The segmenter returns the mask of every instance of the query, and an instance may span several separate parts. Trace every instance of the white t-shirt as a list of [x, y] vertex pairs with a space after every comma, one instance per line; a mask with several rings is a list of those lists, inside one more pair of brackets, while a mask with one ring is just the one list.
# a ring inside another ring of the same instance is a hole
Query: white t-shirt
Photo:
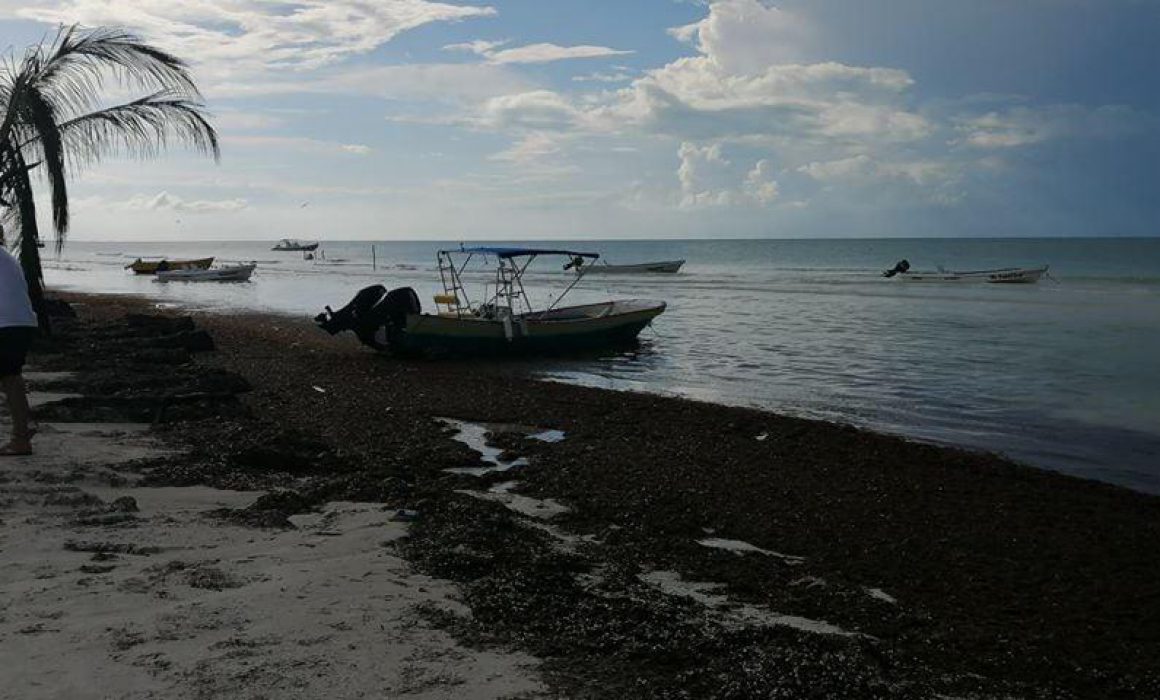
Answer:
[[0, 328], [9, 327], [36, 327], [38, 323], [29, 298], [26, 281], [18, 261], [5, 248], [0, 248]]

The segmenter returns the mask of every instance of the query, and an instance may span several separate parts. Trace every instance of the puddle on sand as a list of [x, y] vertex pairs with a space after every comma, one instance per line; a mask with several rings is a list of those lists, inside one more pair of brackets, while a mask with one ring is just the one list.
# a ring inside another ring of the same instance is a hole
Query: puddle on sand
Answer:
[[697, 541], [703, 546], [730, 551], [739, 555], [747, 553], [756, 553], [781, 559], [788, 564], [800, 564], [805, 561], [804, 557], [789, 555], [760, 548], [744, 541], [718, 538], [707, 538]]
[[679, 573], [671, 571], [654, 571], [637, 576], [641, 581], [650, 585], [667, 595], [689, 598], [712, 610], [720, 616], [723, 622], [745, 626], [774, 626], [789, 627], [803, 632], [841, 636], [863, 636], [858, 633], [850, 632], [830, 623], [797, 616], [780, 614], [763, 607], [749, 604], [736, 604], [725, 595], [716, 592], [726, 586], [720, 583], [688, 581], [681, 578]]
[[521, 457], [509, 462], [503, 462], [499, 459], [505, 450], [487, 444], [487, 432], [517, 432], [525, 434], [528, 438], [548, 443], [562, 442], [566, 436], [563, 431], [551, 429], [534, 432], [538, 429], [520, 425], [478, 423], [448, 418], [438, 418], [442, 422], [458, 431], [453, 438], [481, 454], [481, 460], [489, 466], [475, 467], [447, 468], [444, 472], [476, 476], [483, 476], [490, 473], [502, 472], [520, 466], [525, 466], [529, 463], [526, 458]]
[[539, 519], [549, 519], [570, 511], [568, 507], [552, 499], [539, 499], [512, 493], [506, 489], [502, 491], [491, 490], [486, 492], [467, 490], [459, 490], [455, 492], [476, 498], [501, 503], [511, 510], [526, 516]]

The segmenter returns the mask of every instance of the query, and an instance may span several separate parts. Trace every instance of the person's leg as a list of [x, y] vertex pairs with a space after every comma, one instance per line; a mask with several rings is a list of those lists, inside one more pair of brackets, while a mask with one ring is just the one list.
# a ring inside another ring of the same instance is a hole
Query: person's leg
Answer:
[[31, 454], [31, 432], [29, 424], [30, 411], [22, 371], [32, 334], [32, 330], [7, 328], [1, 330], [0, 345], [4, 346], [0, 351], [0, 389], [4, 393], [12, 428], [10, 441], [0, 448], [0, 455]]
[[11, 438], [8, 444], [0, 450], [8, 453], [31, 453], [31, 445], [29, 427], [29, 406], [24, 381], [20, 374], [0, 377], [0, 386], [3, 390], [12, 424]]

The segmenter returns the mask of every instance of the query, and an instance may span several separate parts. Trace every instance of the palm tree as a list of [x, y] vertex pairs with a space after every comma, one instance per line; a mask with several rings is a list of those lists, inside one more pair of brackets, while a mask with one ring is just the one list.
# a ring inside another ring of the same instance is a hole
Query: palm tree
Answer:
[[[70, 224], [67, 182], [75, 169], [113, 155], [151, 158], [174, 142], [219, 159], [218, 139], [187, 65], [182, 59], [148, 44], [135, 35], [119, 29], [80, 30], [75, 26], [62, 29], [54, 39], [31, 48], [18, 60], [11, 55], [0, 71], [0, 203], [4, 208], [0, 225], [14, 234], [31, 297], [38, 311], [43, 310], [43, 278], [38, 247], [39, 237], [33, 175], [48, 185], [57, 251], [61, 249]], [[109, 105], [103, 94], [110, 83], [140, 91], [144, 96], [130, 102]], [[47, 314], [40, 312], [41, 324], [47, 323]]]

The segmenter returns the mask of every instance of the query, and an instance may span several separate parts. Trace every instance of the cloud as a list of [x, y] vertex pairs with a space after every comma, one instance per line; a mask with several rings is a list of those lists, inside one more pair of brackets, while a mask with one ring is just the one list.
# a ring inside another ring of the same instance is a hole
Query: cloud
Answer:
[[86, 26], [123, 26], [143, 33], [154, 43], [194, 62], [200, 78], [211, 87], [220, 83], [243, 83], [273, 72], [307, 72], [373, 51], [401, 33], [432, 23], [492, 16], [497, 12], [489, 6], [457, 5], [426, 0], [277, 0], [150, 0], [146, 2], [110, 2], [106, 0], [65, 0], [61, 2], [31, 0], [19, 3], [5, 2], [4, 9], [11, 16], [53, 24], [79, 23]]
[[497, 41], [477, 40], [471, 42], [446, 45], [443, 50], [470, 52], [487, 58], [489, 62], [496, 64], [522, 64], [541, 63], [572, 59], [595, 58], [630, 54], [634, 51], [620, 50], [602, 46], [585, 45], [563, 46], [551, 43], [539, 43], [504, 49], [498, 49], [509, 41]]
[[328, 155], [342, 155], [346, 154], [358, 156], [369, 154], [371, 150], [369, 146], [358, 144], [351, 144], [294, 136], [272, 135], [241, 135], [224, 137], [223, 142], [230, 146], [275, 149], [281, 151], [292, 151], [304, 153]]
[[547, 90], [538, 90], [490, 98], [485, 102], [480, 110], [479, 124], [497, 129], [525, 128], [544, 129], [551, 128], [563, 129], [572, 125], [582, 118], [582, 112], [561, 94]]
[[442, 47], [444, 51], [460, 51], [472, 53], [479, 55], [486, 55], [495, 49], [508, 43], [510, 40], [487, 41], [489, 40], [476, 40], [471, 42], [449, 44]]
[[780, 194], [779, 184], [772, 176], [772, 165], [768, 160], [763, 159], [758, 161], [747, 174], [744, 186], [745, 191], [748, 196], [760, 204], [767, 204], [775, 200]]
[[1033, 145], [1052, 140], [1077, 137], [1092, 138], [1114, 138], [1141, 132], [1157, 125], [1155, 118], [1124, 106], [1108, 105], [1095, 108], [1073, 104], [1065, 105], [1011, 106], [973, 116], [962, 116], [955, 119], [955, 129], [959, 136], [953, 143], [983, 149], [1006, 149]]
[[557, 139], [551, 135], [541, 132], [533, 132], [526, 135], [511, 147], [490, 156], [491, 160], [511, 162], [521, 164], [526, 164], [559, 154], [561, 150]]
[[144, 210], [153, 211], [164, 210], [185, 213], [205, 213], [234, 212], [247, 208], [248, 204], [247, 200], [241, 198], [217, 200], [185, 200], [178, 196], [163, 191], [153, 196], [138, 195], [124, 202], [122, 208], [132, 210]]
[[573, 82], [589, 82], [608, 83], [625, 82], [633, 79], [635, 75], [623, 70], [618, 70], [617, 72], [611, 73], [594, 72], [584, 75], [571, 77]]
[[813, 39], [814, 31], [810, 23], [804, 16], [753, 0], [718, 0], [711, 3], [707, 16], [696, 23], [668, 30], [670, 35], [682, 42], [694, 44], [701, 54], [713, 57], [727, 73], [746, 73], [759, 71], [770, 65], [798, 61], [803, 57], [803, 50]]

